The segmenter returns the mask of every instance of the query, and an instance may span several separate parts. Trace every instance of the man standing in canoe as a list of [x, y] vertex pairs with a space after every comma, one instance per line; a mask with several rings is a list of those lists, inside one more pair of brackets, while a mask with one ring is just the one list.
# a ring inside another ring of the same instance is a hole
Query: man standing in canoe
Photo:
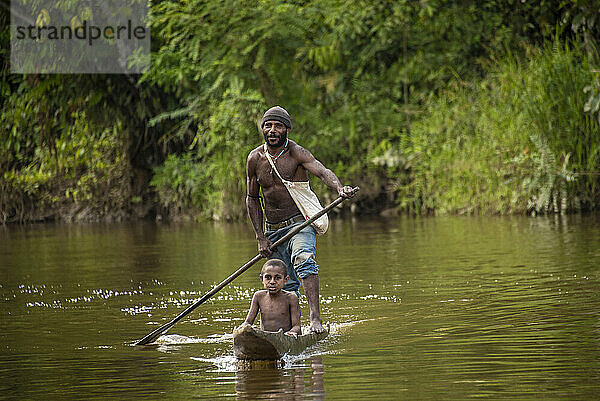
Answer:
[[[290, 115], [285, 109], [275, 106], [266, 111], [261, 122], [265, 143], [251, 151], [248, 157], [246, 169], [247, 179], [247, 193], [246, 202], [248, 214], [256, 234], [259, 253], [264, 257], [281, 259], [286, 263], [290, 279], [283, 289], [298, 292], [301, 279], [309, 307], [310, 319], [310, 331], [319, 333], [325, 331], [320, 315], [319, 296], [318, 266], [315, 260], [316, 246], [316, 230], [311, 226], [306, 227], [289, 240], [272, 251], [270, 245], [306, 219], [298, 205], [303, 208], [301, 199], [294, 200], [288, 189], [296, 184], [304, 184], [308, 187], [308, 172], [312, 173], [343, 197], [350, 198], [355, 194], [351, 186], [343, 186], [336, 175], [315, 158], [311, 153], [287, 137], [292, 127]], [[264, 213], [260, 200], [260, 189], [264, 199]], [[263, 215], [266, 219], [265, 226], [267, 231], [263, 231]]]

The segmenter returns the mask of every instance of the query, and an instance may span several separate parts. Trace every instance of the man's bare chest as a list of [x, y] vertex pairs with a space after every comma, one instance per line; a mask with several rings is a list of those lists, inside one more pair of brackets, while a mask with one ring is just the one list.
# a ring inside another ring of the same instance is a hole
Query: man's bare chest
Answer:
[[[283, 156], [273, 161], [276, 169], [282, 177], [284, 179], [290, 181], [302, 181], [307, 179], [305, 169], [293, 158], [288, 156], [284, 157]], [[257, 167], [257, 177], [259, 185], [266, 187], [282, 183], [277, 174], [277, 173], [266, 157], [262, 156], [258, 162]]]

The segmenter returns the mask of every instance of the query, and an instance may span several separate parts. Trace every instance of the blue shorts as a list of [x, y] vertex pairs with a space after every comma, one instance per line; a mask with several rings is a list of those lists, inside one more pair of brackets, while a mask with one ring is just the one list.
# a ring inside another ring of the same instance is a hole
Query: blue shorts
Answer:
[[[286, 242], [277, 247], [269, 259], [280, 259], [286, 264], [288, 274], [290, 278], [286, 285], [282, 289], [295, 292], [299, 295], [300, 280], [312, 274], [318, 274], [318, 266], [315, 260], [316, 250], [316, 232], [311, 226], [307, 226], [291, 238]], [[301, 222], [273, 231], [268, 231], [264, 234], [271, 242], [275, 242], [301, 223]]]

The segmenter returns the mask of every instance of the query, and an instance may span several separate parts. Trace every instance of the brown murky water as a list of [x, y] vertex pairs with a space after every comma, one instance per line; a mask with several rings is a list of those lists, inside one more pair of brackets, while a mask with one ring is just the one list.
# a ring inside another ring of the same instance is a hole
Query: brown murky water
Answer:
[[[555, 218], [487, 218], [467, 217], [334, 220], [327, 235], [319, 239], [317, 258], [321, 266], [322, 312], [333, 334], [301, 355], [271, 364], [241, 364], [233, 358], [231, 330], [243, 321], [253, 292], [260, 287], [257, 265], [173, 328], [155, 347], [135, 347], [130, 344], [170, 319], [256, 254], [256, 246], [248, 224], [205, 224], [159, 225], [147, 223], [112, 225], [43, 225], [0, 228], [0, 280], [1, 318], [0, 395], [7, 399], [194, 399], [386, 399], [426, 400], [479, 398], [502, 399], [595, 399], [600, 389], [600, 223], [598, 216], [574, 216]], [[307, 319], [306, 303], [302, 303], [304, 324]]]

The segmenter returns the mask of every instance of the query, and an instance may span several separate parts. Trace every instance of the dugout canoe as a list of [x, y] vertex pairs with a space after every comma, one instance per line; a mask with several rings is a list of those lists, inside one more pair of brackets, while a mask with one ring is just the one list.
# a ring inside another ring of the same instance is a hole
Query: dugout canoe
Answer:
[[286, 354], [296, 355], [300, 353], [308, 347], [325, 338], [329, 333], [329, 329], [322, 333], [307, 333], [300, 335], [296, 338], [284, 334], [282, 329], [277, 332], [267, 332], [246, 324], [235, 329], [233, 333], [234, 351], [235, 356], [239, 359], [248, 360], [277, 360], [281, 358]]

